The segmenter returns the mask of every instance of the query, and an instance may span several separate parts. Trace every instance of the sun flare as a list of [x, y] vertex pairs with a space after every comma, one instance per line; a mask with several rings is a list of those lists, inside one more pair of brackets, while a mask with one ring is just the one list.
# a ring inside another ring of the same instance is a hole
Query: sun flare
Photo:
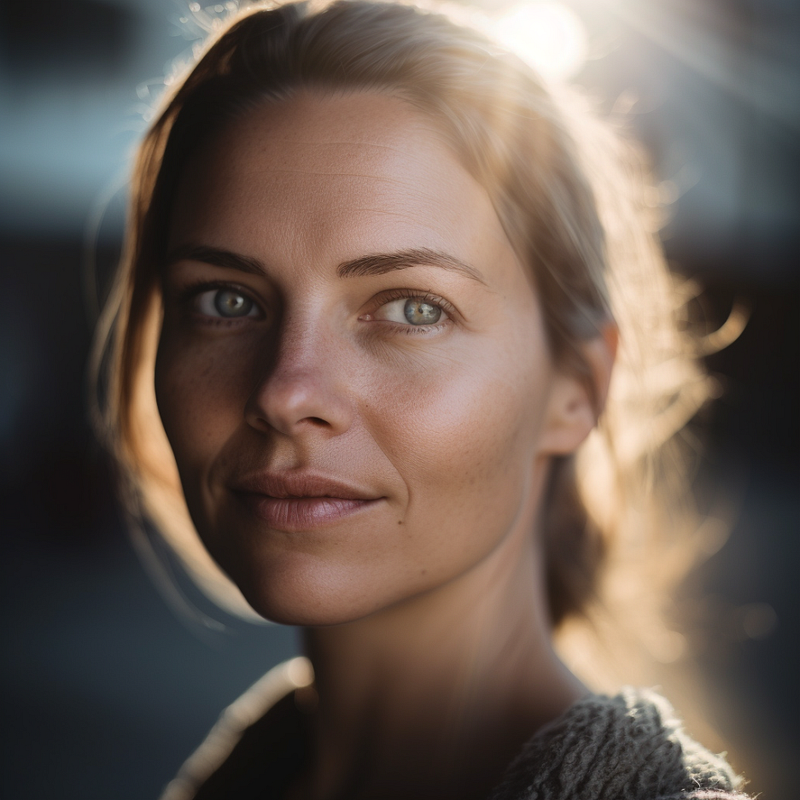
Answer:
[[553, 80], [566, 80], [576, 75], [585, 62], [587, 51], [587, 34], [583, 23], [576, 13], [563, 4], [554, 2], [536, 2], [517, 5], [498, 19], [495, 25], [495, 34], [498, 40], [534, 67], [542, 75]]

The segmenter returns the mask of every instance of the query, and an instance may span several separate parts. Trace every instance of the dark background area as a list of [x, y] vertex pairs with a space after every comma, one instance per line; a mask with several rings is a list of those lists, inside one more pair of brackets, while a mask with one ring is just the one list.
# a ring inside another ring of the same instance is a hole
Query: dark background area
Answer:
[[[89, 433], [84, 375], [94, 313], [92, 260], [101, 279], [113, 265], [120, 244], [126, 166], [153, 99], [175, 59], [189, 54], [203, 24], [223, 10], [164, 0], [0, 1], [0, 423], [3, 531], [0, 554], [7, 653], [3, 660], [4, 722], [0, 794], [10, 799], [153, 799], [214, 721], [220, 710], [271, 665], [297, 652], [293, 630], [226, 620], [224, 633], [190, 625], [172, 614], [133, 552], [114, 498], [110, 467]], [[693, 425], [706, 447], [696, 482], [700, 496], [724, 505], [733, 524], [726, 545], [701, 566], [692, 583], [702, 588], [689, 637], [713, 724], [730, 746], [732, 758], [766, 800], [789, 800], [797, 792], [798, 694], [798, 477], [798, 282], [800, 258], [800, 20], [793, 0], [576, 0], [569, 2], [589, 32], [589, 59], [576, 78], [608, 112], [622, 104], [653, 159], [663, 198], [674, 200], [664, 242], [677, 272], [703, 284], [702, 305], [710, 323], [721, 323], [737, 301], [751, 308], [751, 320], [738, 340], [706, 361], [725, 392]]]

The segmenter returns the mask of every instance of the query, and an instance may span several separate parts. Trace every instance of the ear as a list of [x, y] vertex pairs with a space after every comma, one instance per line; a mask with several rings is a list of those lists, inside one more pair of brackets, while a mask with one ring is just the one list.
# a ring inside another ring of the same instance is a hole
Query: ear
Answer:
[[618, 327], [610, 322], [603, 325], [598, 335], [581, 344], [581, 358], [587, 369], [584, 375], [565, 369], [556, 372], [548, 403], [543, 432], [540, 442], [540, 455], [559, 456], [572, 454], [586, 438], [594, 427], [605, 405], [618, 343]]

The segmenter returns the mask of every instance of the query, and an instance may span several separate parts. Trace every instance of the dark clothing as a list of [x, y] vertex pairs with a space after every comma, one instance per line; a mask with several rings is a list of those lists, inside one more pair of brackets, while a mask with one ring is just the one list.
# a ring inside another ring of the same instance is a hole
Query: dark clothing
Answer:
[[[669, 703], [654, 692], [627, 688], [615, 696], [591, 695], [581, 700], [531, 738], [487, 800], [748, 800], [737, 791], [741, 781], [722, 757], [713, 754], [685, 734]], [[302, 693], [292, 675], [309, 673], [302, 660], [296, 659], [276, 667], [224, 712], [218, 724], [168, 787], [160, 800], [279, 800], [302, 767], [307, 747], [305, 716], [298, 701]]]

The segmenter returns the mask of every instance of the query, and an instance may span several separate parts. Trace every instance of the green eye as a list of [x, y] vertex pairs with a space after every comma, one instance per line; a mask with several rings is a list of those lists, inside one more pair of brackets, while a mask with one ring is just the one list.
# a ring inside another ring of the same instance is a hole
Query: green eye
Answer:
[[235, 319], [260, 316], [260, 310], [256, 303], [244, 293], [234, 288], [220, 288], [203, 292], [197, 296], [196, 302], [198, 310], [204, 315], [211, 317], [227, 319]]
[[448, 319], [448, 315], [439, 303], [431, 298], [409, 295], [385, 302], [374, 314], [374, 318], [397, 323], [409, 327], [418, 327], [436, 325]]
[[253, 309], [254, 305], [253, 301], [240, 293], [233, 290], [220, 290], [216, 292], [214, 300], [214, 306], [221, 316], [228, 317], [243, 317], [248, 315]]
[[403, 309], [404, 316], [409, 323], [416, 325], [421, 325], [436, 324], [442, 316], [442, 308], [422, 300], [411, 298], [406, 300]]

